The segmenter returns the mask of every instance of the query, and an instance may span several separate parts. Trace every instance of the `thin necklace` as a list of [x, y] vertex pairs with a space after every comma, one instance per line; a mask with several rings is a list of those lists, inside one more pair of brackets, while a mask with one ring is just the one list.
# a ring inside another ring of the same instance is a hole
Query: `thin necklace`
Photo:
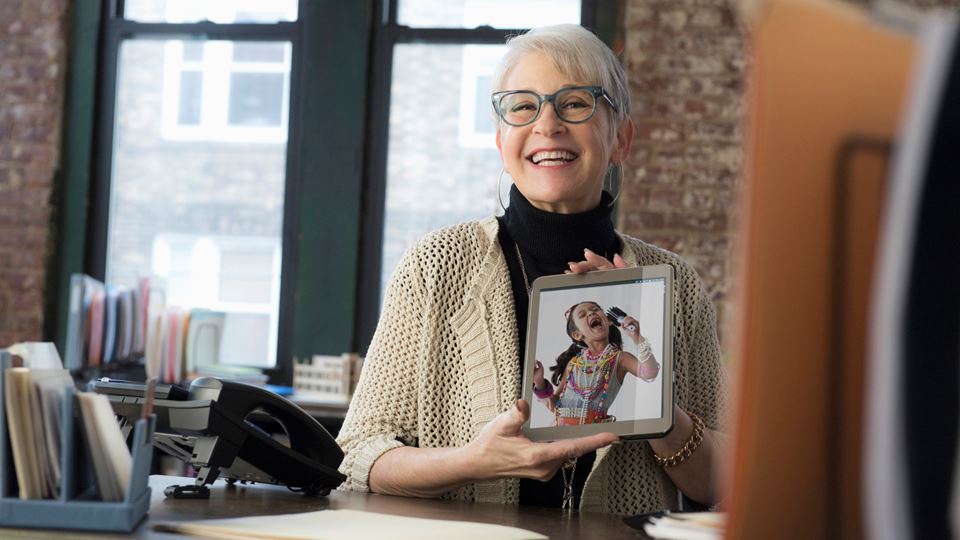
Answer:
[[[575, 475], [578, 458], [573, 458], [565, 461], [561, 466], [561, 470], [564, 486], [561, 509], [570, 511], [573, 510], [573, 480]], [[514, 241], [515, 250], [521, 271], [528, 298], [531, 292], [531, 287], [525, 267], [522, 254], [517, 242]], [[581, 417], [581, 423], [584, 421]]]
[[519, 263], [528, 297], [529, 297], [531, 290], [531, 286], [525, 268], [522, 255], [518, 245], [515, 240], [514, 245], [517, 257]]

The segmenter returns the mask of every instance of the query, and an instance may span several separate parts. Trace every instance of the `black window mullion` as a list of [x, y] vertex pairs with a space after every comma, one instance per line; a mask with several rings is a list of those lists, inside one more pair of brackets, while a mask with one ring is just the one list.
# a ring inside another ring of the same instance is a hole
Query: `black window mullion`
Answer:
[[[302, 19], [298, 18], [289, 37], [291, 44], [291, 67], [289, 93], [288, 128], [282, 231], [281, 237], [282, 249], [279, 304], [278, 309], [277, 352], [275, 368], [266, 370], [271, 384], [292, 385], [293, 377], [293, 324], [299, 253], [298, 233], [300, 225], [300, 207], [297, 203], [300, 199], [303, 178], [300, 159], [303, 136], [303, 123], [300, 117], [303, 94], [301, 87], [304, 75], [302, 28]], [[303, 3], [309, 0], [300, 0], [299, 14], [303, 12]]]
[[155, 37], [159, 36], [172, 39], [182, 38], [187, 39], [206, 39], [210, 40], [219, 39], [239, 41], [270, 40], [289, 40], [297, 31], [298, 22], [221, 24], [207, 21], [192, 23], [172, 23], [156, 22], [146, 23], [122, 19], [118, 19], [112, 23], [117, 26], [122, 37], [126, 38]]
[[119, 52], [122, 41], [115, 23], [116, 2], [111, 7], [103, 12], [103, 23], [104, 31], [101, 42], [97, 96], [97, 109], [94, 116], [100, 119], [95, 126], [96, 146], [91, 189], [90, 212], [87, 224], [87, 236], [88, 240], [85, 258], [84, 271], [96, 279], [104, 281], [106, 262], [109, 218], [114, 132], [116, 109], [117, 82]]
[[581, 25], [589, 29], [596, 30], [597, 14], [597, 0], [581, 0]]
[[375, 15], [374, 20], [386, 21], [387, 25], [376, 28], [371, 64], [368, 102], [367, 147], [375, 150], [369, 154], [362, 197], [360, 263], [355, 321], [354, 350], [364, 355], [375, 330], [379, 315], [383, 232], [385, 217], [387, 151], [394, 40], [384, 29], [391, 28], [396, 19], [396, 0], [385, 0], [379, 5], [385, 12]]
[[383, 25], [388, 27], [397, 25], [398, 0], [382, 0], [380, 5], [382, 12], [378, 18], [376, 19], [381, 21]]
[[507, 38], [512, 35], [517, 35], [525, 30], [519, 29], [496, 29], [489, 27], [480, 27], [472, 29], [454, 28], [418, 28], [403, 26], [387, 26], [384, 31], [394, 44], [401, 43], [457, 44], [504, 44]]

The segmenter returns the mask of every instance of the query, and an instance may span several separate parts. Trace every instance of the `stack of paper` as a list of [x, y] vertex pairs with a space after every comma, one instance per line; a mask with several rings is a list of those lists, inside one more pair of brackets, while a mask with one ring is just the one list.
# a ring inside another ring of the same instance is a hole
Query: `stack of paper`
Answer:
[[175, 523], [162, 523], [155, 525], [155, 530], [183, 534], [201, 538], [265, 539], [292, 540], [308, 539], [323, 540], [420, 540], [426, 538], [455, 538], [459, 540], [540, 540], [548, 537], [535, 532], [507, 526], [469, 522], [423, 519], [349, 510], [327, 510], [307, 513]]
[[644, 526], [644, 532], [652, 538], [659, 539], [684, 540], [718, 540], [723, 538], [725, 527], [726, 517], [724, 513], [710, 512], [701, 512], [699, 513], [686, 513], [668, 514], [661, 517], [650, 518], [650, 522]]
[[21, 367], [6, 369], [4, 375], [4, 405], [20, 499], [53, 498], [59, 494], [60, 474], [60, 427], [62, 400], [66, 389], [74, 383], [67, 370], [37, 370]]
[[132, 458], [108, 398], [105, 395], [85, 392], [77, 394], [77, 400], [80, 410], [85, 438], [93, 463], [97, 488], [103, 501], [120, 501], [124, 499], [129, 485], [132, 466]]

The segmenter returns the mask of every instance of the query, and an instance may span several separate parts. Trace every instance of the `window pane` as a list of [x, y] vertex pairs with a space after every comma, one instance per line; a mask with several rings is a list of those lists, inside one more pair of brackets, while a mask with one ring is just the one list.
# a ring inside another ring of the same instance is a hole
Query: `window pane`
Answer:
[[580, 24], [581, 20], [581, 0], [399, 0], [398, 24], [414, 27], [471, 28], [486, 25], [495, 28], [518, 29], [564, 23]]
[[179, 101], [178, 122], [183, 125], [199, 125], [201, 118], [202, 82], [202, 73], [193, 71], [183, 71], [180, 75]]
[[[165, 135], [165, 125], [183, 119], [188, 87], [196, 86], [202, 75], [201, 125], [219, 121], [224, 130], [231, 105], [229, 62], [215, 62], [224, 68], [184, 71], [178, 67], [184, 55], [179, 42], [166, 40], [125, 41], [120, 47], [107, 256], [107, 280], [116, 285], [134, 286], [141, 276], [154, 275], [166, 282], [167, 305], [188, 309], [203, 308], [225, 313], [228, 321], [242, 321], [242, 333], [233, 322], [224, 327], [224, 341], [228, 332], [235, 334], [222, 350], [221, 360], [243, 365], [274, 366], [277, 340], [286, 143], [249, 143], [215, 139], [182, 141]], [[229, 41], [211, 49], [209, 42], [204, 57], [230, 56]], [[283, 80], [285, 74], [273, 73], [266, 75]], [[168, 115], [170, 104], [179, 105]]]
[[125, 0], [124, 5], [124, 18], [140, 22], [163, 22], [178, 23], [197, 22], [207, 20], [223, 24], [230, 23], [272, 23], [286, 21], [295, 21], [297, 17], [297, 0]]
[[232, 125], [267, 126], [281, 126], [282, 109], [284, 86], [284, 74], [232, 73], [230, 80], [230, 106], [228, 123]]
[[[497, 195], [497, 180], [501, 165], [496, 147], [492, 108], [489, 99], [489, 80], [497, 61], [505, 52], [504, 46], [407, 44], [395, 46], [390, 109], [382, 277], [382, 291], [404, 251], [425, 233], [443, 226], [492, 215], [501, 208]], [[510, 179], [504, 178], [502, 189], [505, 202]]]
[[249, 42], [235, 42], [233, 48], [233, 60], [237, 62], [260, 62], [283, 63], [285, 60], [286, 49], [283, 44], [277, 43]]
[[183, 47], [183, 60], [186, 62], [200, 62], [203, 60], [204, 46], [205, 41], [184, 41], [182, 45]]

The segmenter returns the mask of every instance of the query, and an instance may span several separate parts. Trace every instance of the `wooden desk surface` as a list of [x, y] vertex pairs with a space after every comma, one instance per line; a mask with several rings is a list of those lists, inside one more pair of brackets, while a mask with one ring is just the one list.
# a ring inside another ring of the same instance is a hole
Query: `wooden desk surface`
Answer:
[[[306, 497], [280, 487], [265, 485], [227, 487], [223, 482], [217, 482], [211, 490], [211, 498], [207, 501], [175, 500], [163, 498], [163, 487], [190, 479], [154, 476], [150, 483], [154, 493], [147, 525], [162, 521], [175, 521], [303, 512], [327, 509], [348, 509], [414, 517], [481, 522], [513, 526], [539, 532], [557, 540], [591, 538], [618, 539], [643, 537], [639, 532], [624, 524], [621, 517], [597, 513], [573, 513], [569, 516], [557, 509], [509, 506], [489, 503], [469, 503], [333, 491], [328, 497]], [[140, 538], [167, 538], [172, 537], [150, 531], [142, 525], [137, 531]]]
[[[151, 476], [150, 485], [153, 490], [150, 510], [146, 520], [132, 534], [133, 538], [169, 539], [185, 537], [155, 532], [151, 529], [154, 523], [304, 512], [328, 509], [349, 509], [413, 517], [481, 522], [513, 526], [541, 533], [555, 540], [598, 538], [606, 540], [647, 538], [642, 533], [624, 524], [620, 516], [586, 512], [566, 514], [558, 509], [510, 506], [486, 503], [468, 503], [333, 491], [328, 497], [307, 497], [289, 491], [285, 488], [267, 485], [244, 486], [239, 484], [232, 488], [219, 480], [212, 486], [210, 500], [165, 499], [163, 492], [167, 485], [192, 483], [192, 479], [166, 476]], [[0, 537], [14, 539], [54, 538], [73, 540], [100, 538], [122, 538], [126, 536], [97, 533], [0, 529]]]

